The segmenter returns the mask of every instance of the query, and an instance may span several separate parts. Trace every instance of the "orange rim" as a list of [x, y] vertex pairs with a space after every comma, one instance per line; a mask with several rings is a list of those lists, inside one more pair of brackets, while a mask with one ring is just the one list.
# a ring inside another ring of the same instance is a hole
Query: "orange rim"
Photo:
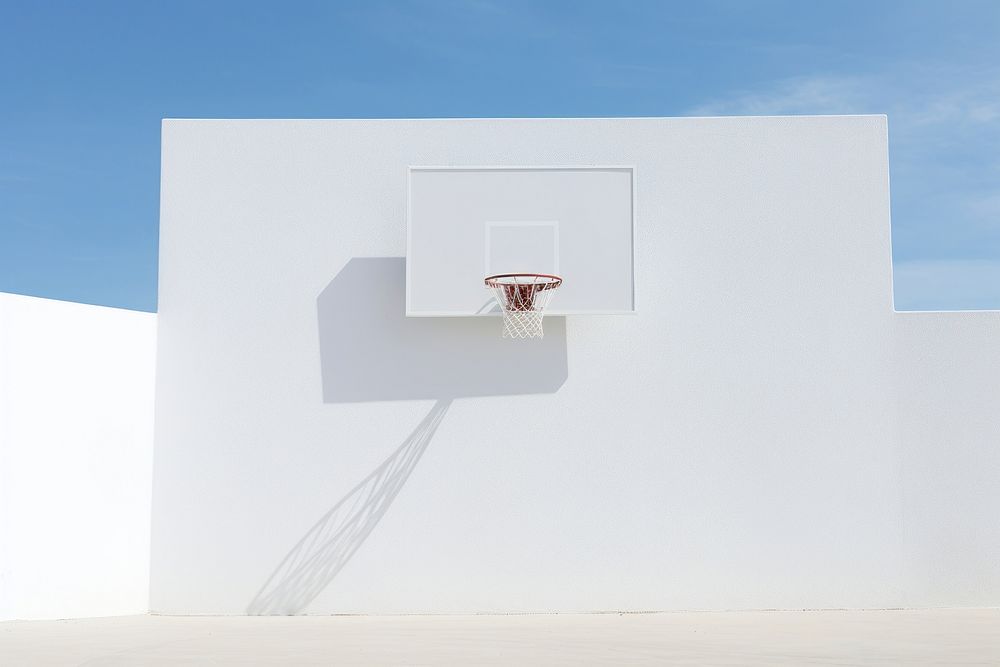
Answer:
[[[497, 274], [486, 277], [485, 282], [486, 286], [495, 287], [509, 285], [531, 285], [540, 290], [554, 289], [560, 286], [563, 280], [560, 276], [549, 274], [527, 273], [507, 273], [505, 274]], [[505, 278], [539, 278], [546, 279], [550, 282], [522, 283], [506, 283], [499, 280]]]

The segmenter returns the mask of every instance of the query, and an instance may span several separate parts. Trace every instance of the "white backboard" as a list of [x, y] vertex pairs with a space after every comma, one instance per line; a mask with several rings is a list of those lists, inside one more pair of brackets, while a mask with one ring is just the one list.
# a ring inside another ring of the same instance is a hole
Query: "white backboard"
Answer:
[[512, 167], [413, 167], [408, 171], [407, 254], [407, 316], [470, 316], [496, 313], [495, 301], [483, 281], [488, 274], [523, 272], [557, 274], [565, 280], [549, 307], [549, 315], [627, 313], [635, 311], [634, 211], [635, 175], [631, 166]]

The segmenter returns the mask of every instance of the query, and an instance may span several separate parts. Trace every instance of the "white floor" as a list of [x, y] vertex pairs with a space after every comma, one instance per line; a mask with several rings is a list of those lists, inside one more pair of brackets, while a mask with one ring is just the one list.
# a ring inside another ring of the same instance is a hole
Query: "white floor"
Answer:
[[1000, 665], [1000, 609], [960, 610], [752, 612], [562, 615], [349, 617], [177, 617], [143, 616], [55, 621], [15, 621], [0, 623], [0, 665], [226, 665], [380, 664], [432, 665], [533, 664], [811, 665]]

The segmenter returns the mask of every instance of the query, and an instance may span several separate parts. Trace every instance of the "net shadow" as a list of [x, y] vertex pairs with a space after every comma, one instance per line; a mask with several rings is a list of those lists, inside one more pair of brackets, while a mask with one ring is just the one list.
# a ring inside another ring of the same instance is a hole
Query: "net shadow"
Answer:
[[[565, 317], [546, 318], [546, 337], [527, 341], [502, 340], [500, 317], [414, 318], [405, 317], [405, 259], [401, 257], [351, 259], [316, 298], [323, 400], [327, 403], [432, 399], [436, 401], [429, 413], [387, 459], [324, 514], [286, 554], [247, 606], [248, 615], [285, 615], [301, 613], [325, 589], [352, 558], [383, 517], [419, 461], [454, 398], [554, 392], [568, 379]], [[492, 298], [483, 307], [496, 306]]]
[[326, 588], [348, 562], [378, 524], [412, 472], [450, 406], [451, 399], [441, 399], [435, 403], [428, 414], [396, 450], [388, 458], [321, 517], [283, 559], [247, 607], [247, 613], [253, 615], [290, 615], [299, 613]]

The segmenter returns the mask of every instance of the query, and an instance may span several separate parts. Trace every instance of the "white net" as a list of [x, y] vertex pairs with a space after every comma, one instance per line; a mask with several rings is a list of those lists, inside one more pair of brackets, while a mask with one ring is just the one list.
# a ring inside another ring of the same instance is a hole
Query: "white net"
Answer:
[[510, 274], [488, 277], [485, 284], [492, 289], [497, 300], [503, 311], [503, 338], [540, 338], [544, 337], [543, 324], [544, 313], [555, 291], [561, 285], [562, 279], [555, 276], [536, 274]]

